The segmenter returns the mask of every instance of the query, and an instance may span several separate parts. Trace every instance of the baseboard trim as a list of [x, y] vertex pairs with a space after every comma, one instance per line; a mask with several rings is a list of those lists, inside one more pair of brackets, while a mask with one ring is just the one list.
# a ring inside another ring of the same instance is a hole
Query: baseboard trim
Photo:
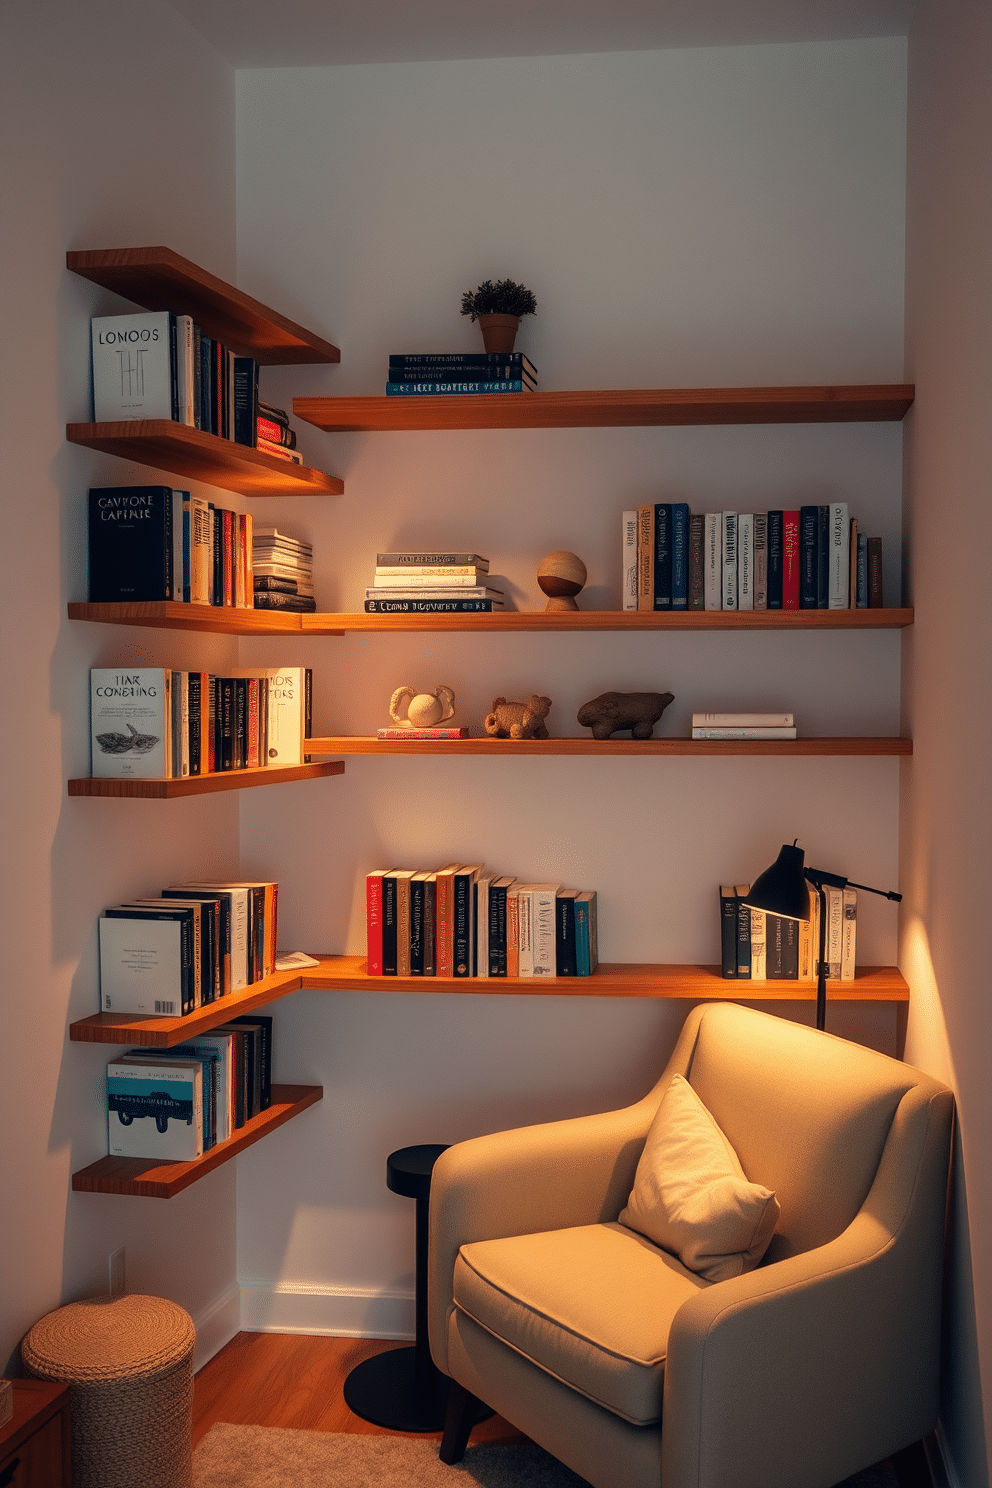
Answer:
[[203, 1312], [194, 1318], [196, 1337], [193, 1362], [194, 1372], [201, 1368], [242, 1329], [240, 1286], [234, 1283]]
[[240, 1285], [241, 1327], [247, 1331], [265, 1331], [366, 1338], [412, 1340], [415, 1335], [415, 1301], [412, 1293], [384, 1291], [380, 1289], [343, 1288], [303, 1283], [271, 1282], [257, 1279], [244, 1281]]

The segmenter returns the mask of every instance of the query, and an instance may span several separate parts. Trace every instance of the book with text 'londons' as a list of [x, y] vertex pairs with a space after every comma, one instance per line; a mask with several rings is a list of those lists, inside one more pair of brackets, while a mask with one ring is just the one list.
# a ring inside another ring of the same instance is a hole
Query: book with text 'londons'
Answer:
[[174, 350], [175, 320], [167, 310], [106, 317], [94, 317], [91, 322], [94, 416], [96, 422], [173, 419], [178, 416]]
[[152, 1056], [140, 1063], [131, 1056], [122, 1056], [107, 1065], [108, 1143], [110, 1155], [169, 1161], [191, 1161], [203, 1154], [203, 1069], [200, 1060], [160, 1060]]
[[93, 668], [91, 672], [91, 773], [94, 778], [156, 779], [169, 777], [171, 766], [171, 677], [168, 668]]

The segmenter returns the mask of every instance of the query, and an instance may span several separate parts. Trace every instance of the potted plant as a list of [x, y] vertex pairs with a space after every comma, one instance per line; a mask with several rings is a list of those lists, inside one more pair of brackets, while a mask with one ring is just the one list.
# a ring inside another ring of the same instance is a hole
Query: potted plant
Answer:
[[486, 352], [506, 353], [512, 351], [521, 316], [535, 313], [537, 304], [534, 292], [509, 279], [495, 281], [484, 280], [474, 292], [468, 291], [463, 294], [461, 313], [479, 321]]

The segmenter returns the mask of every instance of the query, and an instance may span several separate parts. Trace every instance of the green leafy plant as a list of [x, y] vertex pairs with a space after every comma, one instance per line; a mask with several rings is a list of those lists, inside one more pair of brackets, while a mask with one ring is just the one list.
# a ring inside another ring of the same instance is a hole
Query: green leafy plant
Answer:
[[490, 280], [483, 281], [474, 292], [468, 290], [463, 294], [461, 314], [470, 315], [473, 322], [482, 314], [500, 314], [520, 317], [536, 313], [537, 303], [533, 292], [508, 278], [494, 282]]

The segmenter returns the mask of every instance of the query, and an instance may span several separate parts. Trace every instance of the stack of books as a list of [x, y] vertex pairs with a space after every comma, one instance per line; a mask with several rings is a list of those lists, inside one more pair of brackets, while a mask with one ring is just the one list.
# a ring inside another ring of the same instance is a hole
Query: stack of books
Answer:
[[[816, 981], [820, 910], [818, 893], [810, 891], [808, 920], [797, 921], [750, 908], [742, 902], [750, 885], [720, 885], [722, 976], [727, 979]], [[854, 980], [855, 974], [857, 911], [857, 890], [850, 888], [825, 888], [827, 907], [826, 959], [828, 980]]]
[[170, 600], [180, 602], [251, 609], [253, 516], [221, 508], [187, 491], [158, 486], [90, 488], [88, 519], [89, 551], [89, 600], [94, 603]]
[[303, 464], [302, 456], [296, 448], [296, 432], [290, 427], [288, 412], [260, 400], [258, 400], [256, 421], [256, 447], [273, 456], [299, 465]]
[[504, 608], [504, 592], [488, 586], [489, 560], [474, 553], [401, 551], [378, 553], [373, 585], [365, 590], [365, 611], [371, 613], [400, 613], [489, 612]]
[[386, 396], [513, 393], [533, 391], [537, 388], [537, 370], [522, 352], [484, 353], [435, 353], [390, 355], [388, 377], [385, 387]]
[[591, 975], [598, 963], [597, 898], [595, 891], [579, 891], [554, 883], [526, 883], [485, 870], [484, 865], [451, 864], [435, 872], [398, 869], [372, 871], [366, 878], [368, 973], [377, 976], [429, 976], [441, 978], [569, 977]]
[[754, 513], [722, 512], [693, 515], [686, 503], [661, 503], [624, 511], [622, 523], [622, 589], [624, 610], [672, 611], [703, 610], [845, 609], [883, 606], [881, 538], [859, 534], [857, 518], [849, 518], [847, 502]]
[[303, 667], [235, 670], [225, 675], [160, 668], [118, 668], [91, 669], [91, 773], [93, 778], [175, 779], [240, 769], [303, 764], [305, 740], [310, 737], [312, 674]]
[[178, 315], [164, 310], [91, 319], [91, 338], [95, 421], [170, 420], [249, 446], [255, 445], [258, 410], [258, 363], [253, 358], [236, 355], [215, 338], [207, 337], [189, 315]]
[[130, 1050], [107, 1064], [106, 1081], [109, 1155], [189, 1162], [232, 1136], [236, 1130], [271, 1105], [272, 1020], [270, 1015], [242, 1015], [188, 1042], [168, 1048]]
[[715, 712], [711, 713], [693, 713], [692, 718], [692, 739], [697, 740], [793, 740], [798, 736], [793, 713], [749, 713]]
[[316, 611], [313, 575], [313, 551], [311, 543], [287, 535], [274, 528], [260, 528], [255, 531], [252, 549], [254, 608], [260, 608], [312, 613]]

